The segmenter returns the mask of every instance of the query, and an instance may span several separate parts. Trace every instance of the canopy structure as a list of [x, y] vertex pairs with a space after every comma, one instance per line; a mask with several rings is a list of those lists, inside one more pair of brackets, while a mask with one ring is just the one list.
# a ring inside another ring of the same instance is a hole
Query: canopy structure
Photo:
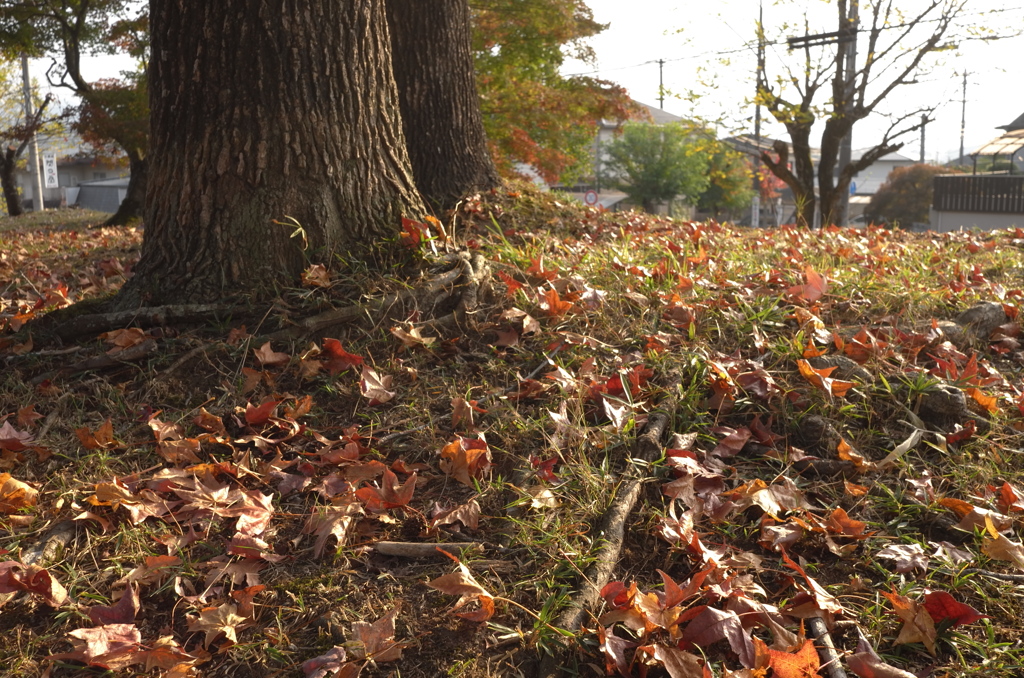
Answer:
[[978, 157], [991, 157], [993, 166], [999, 158], [1009, 161], [1009, 170], [1011, 174], [1024, 169], [1024, 114], [1022, 114], [1012, 122], [998, 128], [1006, 131], [1002, 135], [988, 142], [971, 155], [974, 162], [974, 167], [977, 172]]

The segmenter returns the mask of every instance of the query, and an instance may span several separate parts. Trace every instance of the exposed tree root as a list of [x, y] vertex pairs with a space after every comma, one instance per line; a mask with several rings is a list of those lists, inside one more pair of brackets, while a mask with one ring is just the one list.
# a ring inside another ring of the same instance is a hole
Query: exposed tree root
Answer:
[[38, 375], [30, 380], [29, 384], [35, 386], [48, 379], [76, 374], [88, 371], [95, 371], [119, 367], [131, 362], [137, 362], [154, 353], [158, 347], [155, 339], [148, 339], [134, 346], [128, 347], [113, 355], [104, 354], [91, 357], [70, 365]]
[[[584, 581], [570, 602], [568, 607], [560, 616], [555, 626], [575, 633], [579, 631], [585, 614], [596, 607], [600, 599], [600, 590], [612, 579], [622, 548], [628, 519], [638, 500], [645, 480], [636, 466], [631, 466], [626, 472], [613, 500], [601, 520], [598, 536], [604, 542], [596, 554], [596, 558], [584, 574]], [[663, 436], [670, 429], [676, 406], [674, 395], [670, 395], [668, 400], [661, 409], [651, 413], [645, 426], [635, 442], [634, 457], [649, 462], [655, 461], [661, 454]], [[541, 660], [537, 675], [542, 678], [552, 678], [560, 673], [560, 667], [564, 664], [562, 656], [546, 655]]]
[[44, 567], [56, 561], [66, 546], [76, 536], [76, 526], [74, 522], [66, 520], [55, 524], [35, 543], [22, 552], [20, 560], [26, 565], [38, 565]]
[[200, 304], [196, 305], [146, 307], [125, 311], [79, 315], [57, 324], [52, 330], [61, 340], [66, 342], [85, 336], [93, 336], [100, 333], [131, 326], [143, 328], [157, 327], [182, 323], [202, 323], [239, 310], [236, 306], [224, 304]]
[[[427, 278], [416, 287], [362, 303], [329, 311], [296, 321], [292, 327], [268, 336], [270, 340], [295, 341], [312, 334], [320, 333], [337, 326], [369, 319], [373, 324], [407, 319], [417, 311], [424, 320], [419, 323], [424, 328], [472, 329], [473, 316], [486, 292], [490, 269], [485, 259], [479, 255], [460, 252], [441, 259], [446, 269]], [[454, 306], [453, 310], [444, 312]]]

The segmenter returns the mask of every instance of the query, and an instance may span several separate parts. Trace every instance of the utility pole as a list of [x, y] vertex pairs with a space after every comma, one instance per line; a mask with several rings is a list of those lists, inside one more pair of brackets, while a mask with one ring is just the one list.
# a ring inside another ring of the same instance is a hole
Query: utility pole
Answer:
[[925, 131], [926, 125], [930, 122], [928, 119], [926, 114], [921, 114], [921, 124], [920, 147], [919, 162], [923, 164], [925, 161]]
[[[33, 199], [33, 211], [41, 211], [45, 210], [43, 198], [43, 179], [39, 160], [38, 147], [35, 133], [33, 132], [29, 145], [29, 164], [32, 169], [32, 174], [34, 178]], [[24, 97], [24, 105], [26, 125], [33, 125], [33, 111], [31, 87], [27, 54], [21, 53]]]
[[958, 166], [964, 166], [964, 144], [965, 124], [966, 102], [966, 93], [968, 72], [966, 70], [963, 74], [962, 93], [962, 113], [961, 118], [960, 141]]
[[664, 96], [663, 73], [664, 59], [659, 59], [657, 63], [658, 63], [659, 67], [659, 101], [660, 103], [659, 108], [663, 110], [664, 108]]
[[759, 1], [758, 38], [758, 44], [756, 74], [755, 105], [755, 114], [754, 127], [756, 160], [753, 181], [754, 194], [752, 199], [751, 212], [751, 228], [760, 228], [760, 180], [762, 165], [760, 157], [761, 147], [760, 127], [761, 123], [761, 111], [759, 95], [760, 82], [763, 76], [764, 66], [763, 12], [763, 7]]
[[[857, 45], [857, 35], [859, 20], [859, 0], [851, 0], [845, 25], [839, 33], [849, 35], [849, 41], [845, 46], [845, 53], [843, 61], [843, 72], [845, 96], [845, 108], [841, 115], [847, 115], [851, 106], [854, 92], [854, 82], [856, 71]], [[841, 142], [838, 164], [840, 172], [852, 161], [852, 126]], [[839, 197], [839, 213], [836, 217], [839, 226], [845, 226], [848, 222], [850, 191], [845, 189]], [[839, 49], [843, 49], [842, 43]]]

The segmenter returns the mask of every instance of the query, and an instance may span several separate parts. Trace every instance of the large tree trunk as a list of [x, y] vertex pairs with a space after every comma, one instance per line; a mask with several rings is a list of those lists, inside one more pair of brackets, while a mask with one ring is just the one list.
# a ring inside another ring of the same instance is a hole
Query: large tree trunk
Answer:
[[417, 187], [434, 208], [444, 210], [453, 207], [457, 201], [472, 191], [491, 188], [498, 184], [498, 176], [488, 149], [474, 76], [474, 64], [471, 51], [470, 16], [467, 0], [431, 0], [428, 7], [420, 0], [385, 0], [393, 50], [393, 70], [399, 93], [404, 131]]
[[18, 149], [13, 146], [8, 146], [0, 160], [0, 182], [4, 195], [9, 216], [19, 216], [24, 214], [24, 209], [21, 197], [15, 182], [14, 172], [18, 155]]
[[142, 219], [146, 195], [148, 179], [148, 160], [135, 152], [128, 153], [129, 160], [130, 176], [126, 196], [119, 206], [117, 212], [110, 217], [103, 225], [107, 226], [124, 226], [132, 224]]
[[270, 294], [276, 286], [294, 283], [309, 261], [337, 262], [333, 255], [368, 256], [377, 241], [398, 234], [402, 216], [422, 217], [423, 205], [415, 189], [403, 137], [391, 64], [390, 45], [382, 0], [220, 0], [198, 4], [181, 0], [151, 0], [152, 54], [150, 62], [151, 146], [143, 251], [135, 275], [123, 291], [122, 304], [206, 301], [234, 293]]

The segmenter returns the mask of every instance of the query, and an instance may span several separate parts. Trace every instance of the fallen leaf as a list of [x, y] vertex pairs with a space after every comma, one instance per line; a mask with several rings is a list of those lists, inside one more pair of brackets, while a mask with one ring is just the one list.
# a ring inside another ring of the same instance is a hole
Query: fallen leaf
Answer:
[[[44, 416], [34, 411], [34, 405], [30, 404], [18, 409], [17, 414], [17, 422], [19, 426], [26, 429], [33, 428], [37, 420]], [[5, 436], [3, 432], [4, 428], [0, 428], [0, 447], [2, 447]]]
[[271, 348], [271, 344], [269, 341], [257, 349], [252, 349], [255, 356], [262, 367], [273, 367], [285, 365], [289, 362], [291, 358], [288, 354], [280, 352], [276, 352]]
[[829, 375], [838, 368], [832, 367], [821, 369], [817, 369], [811, 366], [807, 360], [800, 359], [796, 361], [801, 374], [808, 382], [830, 394], [837, 397], [844, 397], [848, 391], [856, 385], [855, 383], [831, 378]]
[[373, 369], [363, 364], [360, 385], [360, 390], [362, 395], [370, 400], [369, 405], [373, 406], [385, 403], [393, 399], [396, 393], [387, 389], [391, 386], [392, 380], [391, 375], [381, 376]]
[[459, 571], [436, 578], [426, 585], [449, 595], [461, 596], [451, 611], [454, 612], [471, 602], [477, 601], [481, 607], [478, 611], [456, 614], [459, 616], [470, 621], [483, 622], [491, 618], [494, 612], [493, 596], [476, 581], [471, 572], [465, 565], [450, 555], [457, 562]]
[[303, 271], [301, 278], [303, 284], [308, 287], [330, 288], [331, 284], [330, 280], [330, 276], [326, 268], [321, 264], [313, 264]]
[[633, 674], [630, 669], [631, 663], [626, 657], [626, 653], [629, 649], [637, 647], [637, 643], [615, 636], [613, 627], [605, 627], [599, 624], [597, 631], [601, 649], [605, 657], [606, 671], [609, 676], [615, 671], [625, 678], [631, 678]]
[[658, 642], [653, 648], [653, 657], [661, 663], [671, 678], [702, 678], [707, 675], [705, 671], [706, 664], [703, 659], [693, 654]]
[[347, 369], [363, 366], [363, 357], [346, 352], [342, 345], [337, 339], [329, 338], [323, 338], [323, 352], [328, 357], [324, 367], [332, 377]]
[[408, 332], [398, 327], [393, 327], [390, 331], [392, 335], [399, 339], [405, 348], [413, 348], [417, 346], [429, 347], [436, 341], [436, 337], [422, 337], [420, 328], [416, 327], [411, 328]]
[[955, 628], [961, 625], [971, 624], [989, 616], [980, 613], [972, 607], [958, 601], [950, 594], [944, 591], [926, 591], [924, 598], [924, 606], [935, 623], [940, 624], [945, 621], [949, 623], [949, 628]]
[[339, 547], [343, 546], [352, 527], [357, 517], [363, 514], [363, 508], [358, 503], [351, 503], [339, 506], [324, 507], [311, 514], [307, 520], [302, 530], [303, 534], [317, 534], [313, 552], [315, 558], [322, 554], [328, 538], [332, 536], [337, 538]]
[[908, 573], [915, 570], [926, 571], [928, 567], [929, 558], [921, 545], [917, 544], [892, 544], [878, 551], [875, 555], [879, 558], [895, 560], [895, 568], [897, 573]]
[[50, 660], [67, 659], [80, 661], [88, 665], [113, 670], [119, 670], [131, 665], [146, 660], [140, 652], [141, 634], [134, 624], [109, 624], [92, 628], [74, 630], [68, 633], [73, 639], [74, 649], [70, 652], [51, 655]]
[[858, 643], [857, 652], [847, 657], [847, 667], [860, 678], [917, 678], [916, 675], [885, 663], [877, 654], [865, 638], [861, 636]]
[[346, 653], [344, 647], [336, 646], [324, 654], [305, 661], [301, 666], [306, 678], [324, 678], [328, 676], [335, 676], [339, 678], [357, 678], [361, 665], [354, 663], [346, 663]]
[[986, 517], [986, 529], [988, 536], [983, 543], [981, 549], [984, 554], [994, 559], [1012, 562], [1019, 570], [1024, 570], [1024, 545], [1018, 542], [1013, 542], [998, 531], [994, 525], [990, 517]]
[[[820, 660], [812, 639], [806, 639], [798, 651], [794, 653], [785, 652], [764, 646], [761, 651], [767, 653], [769, 661], [769, 665], [773, 671], [773, 678], [820, 678], [818, 671]], [[755, 638], [754, 642], [759, 645], [764, 645], [762, 640]]]
[[0, 514], [13, 514], [36, 506], [38, 491], [26, 483], [16, 479], [7, 473], [0, 473]]
[[743, 666], [750, 668], [754, 668], [754, 645], [750, 635], [744, 627], [739, 616], [734, 612], [708, 607], [689, 622], [682, 635], [684, 639], [700, 647], [705, 647], [723, 639], [727, 640]]
[[900, 595], [894, 589], [891, 593], [885, 592], [881, 593], [893, 603], [895, 613], [903, 620], [904, 624], [895, 642], [897, 644], [914, 643], [921, 642], [933, 657], [936, 650], [935, 645], [937, 634], [933, 620], [925, 607], [916, 601]]
[[452, 442], [444, 446], [440, 453], [440, 461], [439, 465], [442, 471], [468, 486], [473, 487], [473, 479], [482, 477], [491, 466], [491, 456], [489, 448], [482, 435], [476, 439], [470, 439], [459, 436]]
[[363, 501], [368, 511], [372, 513], [380, 513], [386, 510], [405, 506], [411, 501], [415, 488], [417, 477], [416, 473], [411, 474], [404, 484], [399, 484], [397, 476], [389, 469], [385, 469], [382, 477], [380, 488], [369, 486], [359, 488], [355, 493], [357, 497]]
[[396, 661], [401, 658], [404, 645], [394, 640], [395, 630], [395, 619], [400, 609], [400, 605], [396, 605], [393, 609], [375, 622], [369, 623], [358, 621], [352, 623], [352, 632], [354, 643], [349, 644], [354, 656], [362, 660], [370, 659], [376, 662]]
[[38, 595], [48, 606], [56, 608], [63, 604], [68, 598], [67, 591], [46, 569], [33, 565], [25, 565], [16, 561], [7, 561], [0, 563], [0, 594], [23, 591]]
[[203, 608], [197, 616], [190, 616], [187, 631], [192, 632], [205, 632], [204, 648], [209, 648], [210, 643], [222, 634], [233, 644], [237, 642], [237, 631], [252, 623], [247, 618], [237, 614], [237, 606], [233, 603], [225, 603], [219, 606]]
[[86, 612], [94, 625], [99, 626], [110, 624], [134, 624], [135, 618], [140, 608], [140, 602], [138, 592], [134, 585], [129, 585], [116, 604], [111, 606], [95, 605], [88, 608]]

